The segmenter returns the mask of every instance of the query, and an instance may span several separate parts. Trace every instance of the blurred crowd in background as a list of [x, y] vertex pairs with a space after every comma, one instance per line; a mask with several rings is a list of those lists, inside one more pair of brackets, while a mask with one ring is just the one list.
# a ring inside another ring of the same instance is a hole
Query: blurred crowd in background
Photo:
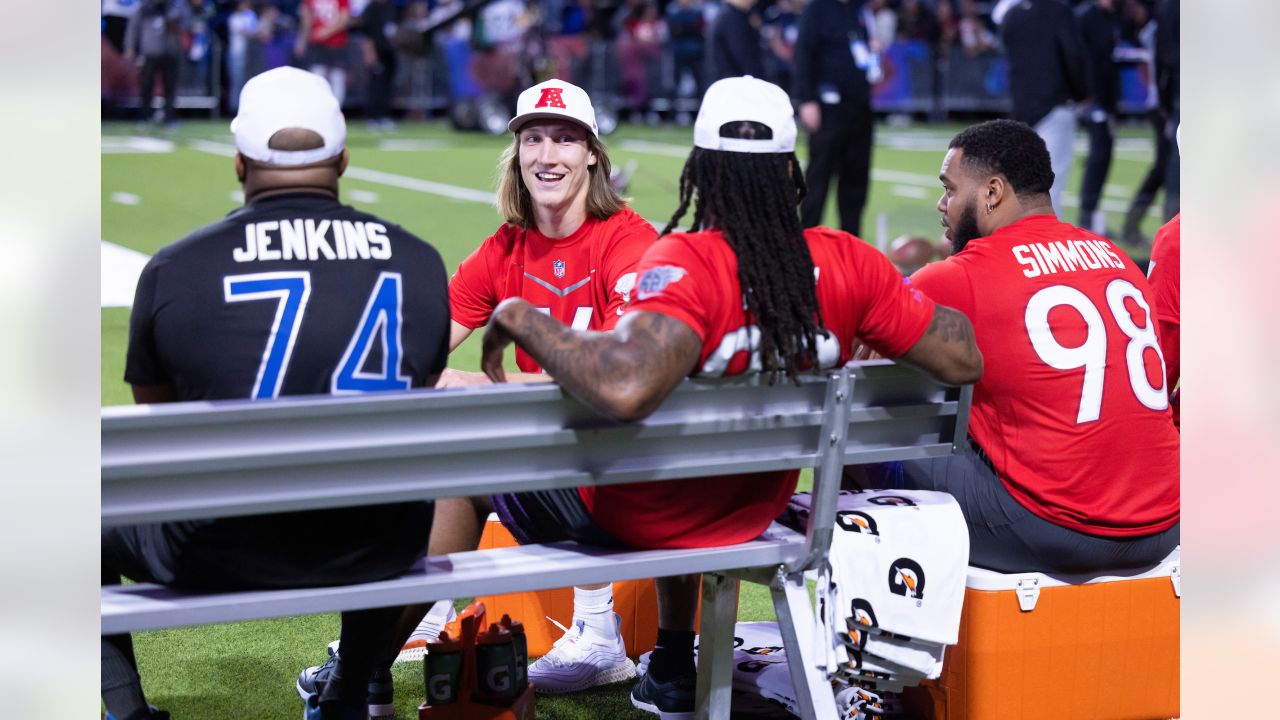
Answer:
[[[135, 117], [172, 124], [177, 112], [234, 113], [240, 86], [252, 75], [284, 64], [325, 71], [349, 113], [365, 115], [373, 129], [391, 127], [394, 118], [418, 118], [448, 113], [459, 128], [505, 130], [504, 109], [522, 87], [555, 76], [586, 87], [603, 111], [602, 131], [618, 120], [691, 122], [704, 87], [717, 77], [712, 37], [718, 16], [731, 6], [746, 14], [757, 35], [763, 76], [789, 90], [799, 21], [807, 0], [102, 0], [104, 117]], [[876, 112], [920, 115], [933, 119], [969, 114], [1004, 114], [1010, 110], [1008, 63], [993, 16], [1002, 3], [973, 0], [849, 0], [860, 7], [882, 70], [871, 99]], [[1115, 22], [1115, 61], [1120, 80], [1119, 114], [1141, 115], [1154, 106], [1153, 42], [1148, 31], [1157, 0], [1106, 0]]]

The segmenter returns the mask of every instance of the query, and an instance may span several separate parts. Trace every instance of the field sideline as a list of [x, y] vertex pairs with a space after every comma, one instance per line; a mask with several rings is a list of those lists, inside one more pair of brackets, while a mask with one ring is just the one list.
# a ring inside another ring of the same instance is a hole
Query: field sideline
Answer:
[[[132, 402], [123, 374], [129, 310], [127, 304], [139, 264], [161, 247], [226, 214], [242, 202], [229, 155], [235, 153], [226, 121], [186, 122], [175, 132], [153, 132], [129, 123], [104, 123], [102, 132], [101, 199], [104, 305], [101, 311], [101, 403], [106, 406]], [[301, 709], [293, 685], [297, 671], [324, 658], [324, 645], [338, 636], [336, 614], [142, 633], [135, 640], [149, 700], [182, 720], [297, 717]], [[343, 201], [396, 222], [438, 247], [450, 271], [499, 224], [491, 199], [496, 158], [509, 138], [457, 133], [441, 123], [409, 124], [390, 134], [370, 134], [358, 120], [349, 125], [350, 168], [342, 183]], [[884, 214], [890, 239], [908, 232], [936, 240], [941, 231], [934, 205], [942, 189], [936, 177], [948, 141], [961, 124], [877, 128], [872, 190], [864, 220], [864, 239], [875, 242], [877, 217]], [[636, 165], [629, 194], [638, 213], [662, 226], [676, 207], [677, 178], [692, 141], [692, 128], [623, 127], [605, 139], [615, 166]], [[1153, 149], [1147, 125], [1122, 125], [1103, 203], [1110, 227], [1118, 229], [1131, 194], [1151, 164]], [[538, 718], [652, 718], [630, 706], [624, 685], [557, 699], [539, 699]], [[396, 667], [397, 718], [413, 718], [421, 694], [420, 666], [404, 665]], [[739, 614], [741, 620], [773, 620], [772, 605], [762, 587], [744, 585]], [[478, 369], [479, 332], [450, 357], [453, 368]], [[1084, 143], [1079, 140], [1067, 198], [1067, 220], [1074, 222]], [[1152, 214], [1145, 219], [1142, 231], [1150, 237], [1160, 223]], [[827, 224], [836, 224], [835, 208], [828, 203]], [[803, 162], [807, 154], [802, 134], [799, 154]], [[316, 543], [323, 542], [324, 528], [317, 527]], [[1134, 256], [1145, 258], [1147, 250], [1134, 250]]]

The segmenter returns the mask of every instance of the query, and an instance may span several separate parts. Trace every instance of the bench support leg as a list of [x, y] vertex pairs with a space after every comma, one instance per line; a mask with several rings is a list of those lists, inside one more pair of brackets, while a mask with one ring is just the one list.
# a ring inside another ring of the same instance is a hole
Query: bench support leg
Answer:
[[737, 611], [739, 580], [721, 574], [703, 573], [701, 589], [701, 610], [696, 703], [696, 719], [701, 720], [729, 720], [731, 706], [734, 631]]
[[815, 641], [815, 617], [803, 575], [799, 572], [786, 574], [780, 569], [770, 587], [799, 711], [801, 717], [819, 720], [836, 720], [838, 716], [833, 691], [825, 673], [818, 669], [817, 647]]

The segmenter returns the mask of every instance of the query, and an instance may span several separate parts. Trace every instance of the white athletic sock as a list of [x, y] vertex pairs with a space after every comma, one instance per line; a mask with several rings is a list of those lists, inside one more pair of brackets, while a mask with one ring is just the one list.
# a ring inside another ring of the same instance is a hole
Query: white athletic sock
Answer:
[[612, 637], [617, 633], [614, 622], [612, 584], [599, 589], [591, 590], [574, 587], [574, 621], [583, 621], [586, 630], [590, 630], [598, 636], [607, 638]]

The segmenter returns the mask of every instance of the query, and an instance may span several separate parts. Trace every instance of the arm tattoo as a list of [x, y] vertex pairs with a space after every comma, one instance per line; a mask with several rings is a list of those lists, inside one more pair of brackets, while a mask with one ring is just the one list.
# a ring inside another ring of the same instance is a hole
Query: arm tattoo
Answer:
[[949, 343], [969, 344], [973, 340], [972, 326], [968, 319], [961, 313], [955, 310], [938, 304], [926, 334], [936, 335], [938, 340]]
[[659, 313], [641, 312], [625, 317], [613, 332], [578, 332], [525, 305], [519, 312], [503, 318], [503, 326], [516, 342], [571, 394], [596, 410], [620, 419], [639, 419], [651, 413], [693, 369], [701, 353], [701, 340], [693, 330], [682, 321]]

